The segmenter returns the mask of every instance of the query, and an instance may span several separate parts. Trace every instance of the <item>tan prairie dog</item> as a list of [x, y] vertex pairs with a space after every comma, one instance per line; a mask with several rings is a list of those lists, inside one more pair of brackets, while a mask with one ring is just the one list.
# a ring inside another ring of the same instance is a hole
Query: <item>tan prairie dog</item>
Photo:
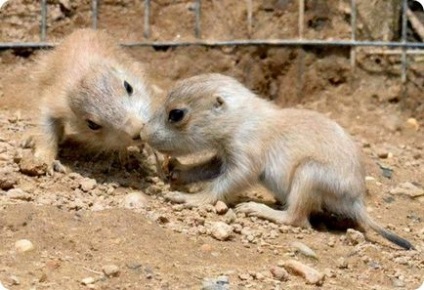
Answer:
[[259, 182], [263, 185], [281, 202], [287, 205], [287, 209], [283, 211], [275, 210], [263, 204], [252, 202], [242, 203], [237, 206], [237, 211], [276, 222], [295, 226], [310, 227], [309, 218], [310, 214], [324, 210], [354, 219], [361, 225], [371, 228], [392, 242], [406, 249], [413, 249], [411, 243], [378, 225], [367, 213], [364, 203], [364, 196], [366, 192], [364, 171], [360, 151], [348, 133], [335, 122], [316, 112], [298, 109], [282, 109], [271, 103], [258, 97], [233, 78], [217, 74], [207, 74], [193, 77], [180, 81], [171, 89], [164, 104], [153, 116], [142, 131], [142, 138], [160, 152], [174, 156], [186, 155], [205, 150], [212, 150], [217, 153], [212, 159], [199, 164], [189, 165], [181, 165], [177, 161], [171, 162], [171, 176], [178, 184], [206, 180], [210, 180], [205, 189], [199, 193], [191, 194], [172, 192], [166, 197], [172, 201], [186, 203], [193, 206], [214, 203]]
[[100, 151], [123, 150], [129, 146], [141, 144], [139, 132], [148, 118], [152, 108], [152, 100], [151, 91], [144, 68], [124, 52], [115, 39], [103, 31], [87, 29], [80, 29], [67, 36], [53, 51], [45, 53], [39, 61], [36, 74], [37, 92], [41, 98], [39, 136], [35, 138], [35, 158], [51, 166], [55, 161], [58, 151], [58, 145], [64, 138], [68, 129], [73, 138], [83, 143], [89, 149], [94, 149]]

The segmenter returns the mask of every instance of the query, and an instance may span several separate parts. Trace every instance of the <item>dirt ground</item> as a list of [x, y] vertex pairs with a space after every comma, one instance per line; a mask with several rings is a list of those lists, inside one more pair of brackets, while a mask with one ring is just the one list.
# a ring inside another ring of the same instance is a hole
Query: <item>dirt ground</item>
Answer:
[[[186, 47], [173, 49], [127, 48], [128, 53], [147, 65], [157, 84], [166, 90], [175, 80], [205, 72], [218, 72], [234, 76], [260, 95], [282, 106], [304, 107], [322, 112], [343, 125], [363, 149], [367, 173], [367, 209], [376, 220], [408, 240], [416, 247], [415, 251], [403, 251], [372, 232], [367, 233], [365, 241], [358, 233], [348, 234], [346, 225], [333, 232], [334, 225], [318, 220], [316, 228], [309, 230], [278, 225], [252, 217], [236, 215], [230, 205], [228, 210], [219, 205], [196, 209], [190, 209], [164, 201], [163, 193], [170, 189], [156, 174], [152, 156], [136, 150], [131, 150], [132, 166], [125, 168], [111, 161], [111, 157], [86, 155], [76, 144], [67, 144], [60, 153], [60, 160], [72, 169], [73, 173], [48, 175], [26, 168], [25, 159], [30, 150], [20, 148], [19, 144], [36, 124], [38, 97], [31, 94], [31, 73], [39, 52], [31, 50], [0, 50], [0, 282], [8, 289], [302, 289], [417, 289], [424, 281], [424, 106], [422, 94], [423, 82], [418, 61], [411, 64], [412, 69], [408, 75], [407, 95], [403, 95], [399, 74], [399, 57], [358, 54], [358, 66], [353, 76], [349, 64], [349, 49], [307, 48], [302, 54], [296, 48], [234, 47], [214, 48]], [[248, 38], [245, 6], [226, 1], [203, 1], [203, 38], [208, 39]], [[152, 40], [192, 39], [194, 17], [191, 1], [152, 1]], [[295, 37], [297, 33], [296, 1], [254, 1], [254, 22], [251, 38], [280, 37]], [[99, 28], [106, 28], [121, 41], [143, 40], [143, 1], [120, 0], [116, 1], [100, 1]], [[12, 0], [0, 12], [0, 41], [37, 41], [39, 30], [39, 7], [33, 1]], [[347, 13], [336, 5], [313, 5], [307, 0], [307, 36], [319, 38], [346, 38], [350, 36]], [[76, 28], [90, 26], [90, 1], [63, 1], [49, 1], [48, 40], [58, 39]], [[283, 271], [283, 267], [291, 259], [310, 266], [325, 276], [325, 280], [311, 285], [304, 278]], [[213, 229], [219, 221], [231, 226], [230, 240], [220, 241], [213, 237]], [[246, 199], [257, 199], [274, 202], [262, 188], [255, 188], [239, 195]], [[35, 248], [21, 252], [15, 243], [22, 239], [30, 240]], [[298, 246], [299, 242], [313, 250], [317, 257], [312, 257]], [[303, 55], [303, 72], [299, 73], [300, 56]]]

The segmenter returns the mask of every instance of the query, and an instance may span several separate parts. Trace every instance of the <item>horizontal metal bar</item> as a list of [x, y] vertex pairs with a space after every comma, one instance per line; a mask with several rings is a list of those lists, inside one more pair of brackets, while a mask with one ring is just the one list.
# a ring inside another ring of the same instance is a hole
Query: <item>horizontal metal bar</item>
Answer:
[[[395, 42], [373, 41], [362, 41], [340, 40], [317, 40], [283, 39], [258, 39], [254, 40], [244, 40], [222, 41], [201, 40], [193, 41], [181, 41], [177, 42], [169, 41], [152, 41], [134, 42], [122, 43], [121, 45], [128, 47], [142, 46], [161, 47], [195, 46], [204, 46], [208, 47], [219, 46], [259, 46], [263, 45], [274, 46], [344, 46], [349, 47], [353, 46], [358, 47], [387, 47], [424, 48], [424, 43], [420, 42]], [[57, 43], [43, 42], [6, 42], [4, 43], [0, 43], [0, 49], [27, 48], [45, 48], [54, 47]]]

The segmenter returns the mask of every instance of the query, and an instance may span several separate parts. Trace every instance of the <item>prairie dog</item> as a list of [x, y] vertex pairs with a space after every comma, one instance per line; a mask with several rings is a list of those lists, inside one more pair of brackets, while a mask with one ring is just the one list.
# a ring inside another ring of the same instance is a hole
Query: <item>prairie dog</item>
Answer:
[[123, 51], [115, 40], [105, 32], [88, 29], [80, 29], [67, 36], [54, 50], [43, 55], [39, 61], [36, 73], [37, 91], [41, 98], [39, 135], [34, 138], [35, 151], [34, 155], [36, 159], [45, 163], [50, 166], [55, 163], [59, 144], [67, 134], [84, 144], [90, 149], [101, 151], [117, 150], [122, 152], [128, 146], [141, 144], [139, 133], [145, 122], [149, 117], [152, 105], [151, 90], [143, 67]]
[[203, 150], [211, 150], [216, 152], [216, 156], [210, 160], [200, 164], [182, 165], [176, 160], [170, 162], [171, 178], [178, 183], [210, 180], [205, 189], [197, 194], [186, 194], [179, 192], [172, 192], [166, 197], [172, 201], [184, 203], [195, 206], [216, 202], [259, 182], [263, 185], [281, 202], [287, 205], [287, 209], [283, 211], [275, 210], [263, 204], [252, 202], [242, 203], [235, 207], [237, 211], [279, 223], [305, 227], [310, 227], [309, 218], [310, 214], [324, 209], [356, 220], [360, 225], [371, 228], [392, 242], [406, 249], [413, 249], [411, 243], [378, 225], [367, 213], [364, 203], [364, 196], [366, 192], [364, 167], [362, 163], [360, 150], [345, 130], [335, 122], [319, 113], [307, 110], [295, 109], [282, 109], [271, 103], [258, 97], [235, 79], [218, 74], [207, 74], [193, 77], [177, 82], [170, 91], [164, 104], [146, 124], [141, 135], [150, 145], [159, 151], [175, 157], [194, 153]]

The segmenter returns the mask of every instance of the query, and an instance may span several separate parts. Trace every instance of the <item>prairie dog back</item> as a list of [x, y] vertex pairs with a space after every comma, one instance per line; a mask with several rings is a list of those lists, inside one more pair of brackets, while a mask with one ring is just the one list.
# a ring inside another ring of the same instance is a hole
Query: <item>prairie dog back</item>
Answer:
[[149, 118], [153, 102], [150, 81], [142, 65], [127, 55], [114, 39], [105, 32], [100, 30], [80, 29], [67, 36], [52, 52], [47, 52], [40, 58], [36, 74], [37, 82], [37, 91], [41, 98], [40, 103], [40, 135], [35, 141], [35, 157], [41, 161], [51, 164], [56, 158], [59, 143], [66, 135], [70, 134], [89, 148], [101, 151], [122, 150], [128, 146], [141, 144], [139, 133], [144, 124]]

